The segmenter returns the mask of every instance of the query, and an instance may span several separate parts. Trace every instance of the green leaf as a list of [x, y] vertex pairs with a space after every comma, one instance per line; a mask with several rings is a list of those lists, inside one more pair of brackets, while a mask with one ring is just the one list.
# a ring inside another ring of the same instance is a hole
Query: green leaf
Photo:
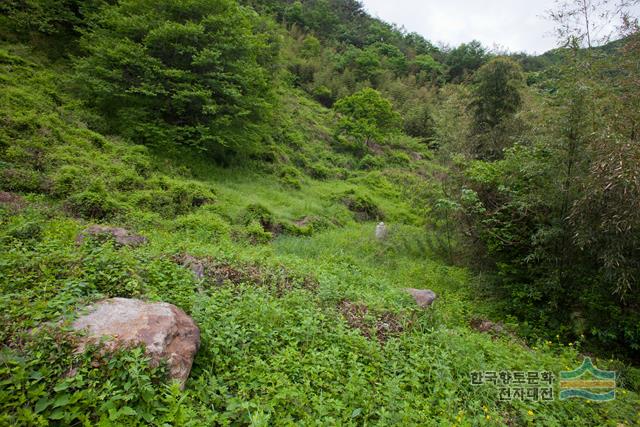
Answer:
[[42, 412], [45, 409], [51, 404], [51, 401], [46, 397], [41, 397], [36, 403], [35, 408], [35, 412], [38, 413]]
[[67, 405], [68, 404], [70, 399], [70, 395], [68, 394], [64, 394], [60, 396], [55, 400], [53, 407], [56, 408]]
[[65, 411], [63, 409], [59, 408], [60, 409], [56, 409], [48, 418], [52, 420], [59, 420], [63, 419], [65, 415]]
[[137, 412], [132, 408], [128, 406], [124, 406], [124, 407], [120, 409], [120, 415], [131, 416], [136, 416], [137, 414]]
[[70, 385], [67, 381], [58, 384], [54, 387], [54, 391], [59, 392], [68, 389]]

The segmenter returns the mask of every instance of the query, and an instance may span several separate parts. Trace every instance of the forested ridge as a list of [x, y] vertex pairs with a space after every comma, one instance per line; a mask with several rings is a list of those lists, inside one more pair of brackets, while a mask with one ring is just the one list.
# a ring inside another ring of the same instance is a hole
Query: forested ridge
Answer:
[[[548, 14], [557, 27], [558, 48], [541, 55], [495, 51], [474, 40], [459, 46], [442, 46], [369, 15], [357, 0], [4, 0], [0, 12], [0, 425], [610, 425], [640, 425], [640, 292], [640, 37], [635, 2], [564, 1]], [[155, 365], [142, 345], [106, 352], [97, 345], [79, 353], [72, 324], [87, 305], [115, 297], [168, 302], [182, 310], [198, 324], [200, 345], [184, 388], [169, 379], [167, 364]], [[616, 372], [616, 400], [596, 403], [581, 400], [501, 399], [495, 384], [472, 385], [473, 372], [541, 371], [557, 373], [578, 368], [590, 356], [598, 368]], [[406, 289], [433, 290], [438, 297], [428, 308], [418, 306]], [[110, 238], [88, 235], [97, 226], [119, 228]], [[605, 17], [613, 31], [607, 39], [595, 24]]]

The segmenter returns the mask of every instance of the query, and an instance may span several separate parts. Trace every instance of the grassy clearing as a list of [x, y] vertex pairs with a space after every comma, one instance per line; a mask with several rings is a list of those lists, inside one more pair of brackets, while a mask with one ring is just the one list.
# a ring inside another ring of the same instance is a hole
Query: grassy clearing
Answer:
[[[301, 172], [292, 187], [291, 173], [282, 174], [283, 164], [240, 168], [217, 166], [193, 153], [160, 153], [88, 130], [83, 113], [59, 95], [55, 73], [22, 59], [11, 46], [2, 53], [0, 190], [21, 196], [21, 207], [0, 204], [0, 307], [2, 352], [0, 356], [0, 424], [7, 425], [383, 425], [632, 425], [640, 423], [638, 393], [621, 387], [615, 402], [591, 405], [582, 401], [528, 402], [499, 402], [497, 388], [470, 386], [470, 372], [488, 370], [562, 370], [580, 365], [579, 350], [546, 342], [530, 348], [509, 335], [494, 337], [471, 330], [467, 324], [482, 309], [471, 296], [471, 272], [444, 264], [423, 226], [428, 203], [414, 201], [436, 192], [425, 177], [435, 168], [426, 160], [410, 161], [408, 165], [369, 170], [348, 166], [356, 161], [315, 136], [326, 134], [332, 120], [328, 113], [307, 121], [319, 107], [292, 93], [287, 99], [303, 117], [301, 154], [292, 146], [288, 158]], [[193, 316], [202, 331], [202, 344], [185, 392], [165, 383], [162, 369], [151, 370], [140, 349], [123, 352], [95, 366], [90, 360], [98, 354], [77, 355], [56, 323], [91, 301], [114, 296], [171, 301]], [[77, 246], [75, 236], [89, 224], [97, 222], [125, 226], [150, 238], [148, 245], [133, 249], [116, 247], [110, 242], [91, 241]], [[418, 310], [403, 287], [431, 288], [441, 296], [430, 310]], [[187, 253], [212, 263], [201, 281], [174, 259]], [[302, 157], [337, 170], [343, 177], [312, 178]], [[392, 229], [388, 241], [376, 242], [373, 233], [377, 218], [383, 216]], [[80, 375], [65, 377], [70, 366], [76, 366]], [[407, 151], [406, 143], [384, 155]], [[602, 367], [616, 367], [615, 362], [596, 361]]]

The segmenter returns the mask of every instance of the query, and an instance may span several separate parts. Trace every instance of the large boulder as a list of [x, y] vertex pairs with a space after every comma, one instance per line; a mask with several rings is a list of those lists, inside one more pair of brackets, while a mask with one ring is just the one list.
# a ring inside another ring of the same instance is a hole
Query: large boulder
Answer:
[[85, 346], [90, 343], [97, 343], [104, 339], [104, 348], [107, 352], [122, 347], [144, 344], [147, 355], [151, 357], [152, 366], [156, 366], [163, 360], [167, 362], [170, 377], [180, 382], [183, 388], [189, 375], [194, 357], [200, 345], [200, 332], [193, 320], [182, 310], [171, 304], [159, 302], [153, 303], [134, 299], [114, 298], [99, 302], [89, 307], [87, 314], [80, 316], [73, 324], [73, 329], [87, 332], [80, 339], [78, 351], [84, 351]]
[[426, 308], [432, 305], [437, 297], [436, 293], [430, 290], [424, 290], [410, 288], [404, 290], [409, 293], [414, 299], [418, 305], [422, 308]]
[[127, 246], [136, 247], [147, 243], [147, 239], [143, 236], [132, 234], [127, 230], [122, 228], [98, 225], [93, 225], [84, 230], [76, 239], [76, 244], [82, 244], [87, 237], [94, 237], [105, 236], [113, 238], [116, 244], [120, 246]]

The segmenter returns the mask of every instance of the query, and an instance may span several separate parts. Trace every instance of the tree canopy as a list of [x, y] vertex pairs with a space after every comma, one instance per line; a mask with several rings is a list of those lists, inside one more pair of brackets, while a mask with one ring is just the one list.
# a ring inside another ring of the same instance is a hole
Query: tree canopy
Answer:
[[266, 44], [269, 34], [258, 30], [258, 17], [251, 11], [230, 0], [193, 0], [178, 2], [170, 0], [148, 1], [127, 0], [103, 8], [80, 41], [86, 55], [76, 60], [78, 87], [89, 104], [105, 116], [111, 129], [119, 131], [135, 140], [150, 143], [169, 141], [200, 146], [239, 144], [245, 136], [239, 137], [237, 132], [250, 130], [269, 111], [271, 100], [272, 60], [276, 46]]
[[394, 111], [393, 107], [390, 101], [386, 99], [376, 90], [370, 88], [366, 88], [362, 90], [337, 101], [334, 107], [336, 111], [342, 115], [339, 126], [340, 131], [357, 140], [365, 144], [379, 139], [383, 136], [399, 129], [400, 121], [400, 117], [398, 113]]

